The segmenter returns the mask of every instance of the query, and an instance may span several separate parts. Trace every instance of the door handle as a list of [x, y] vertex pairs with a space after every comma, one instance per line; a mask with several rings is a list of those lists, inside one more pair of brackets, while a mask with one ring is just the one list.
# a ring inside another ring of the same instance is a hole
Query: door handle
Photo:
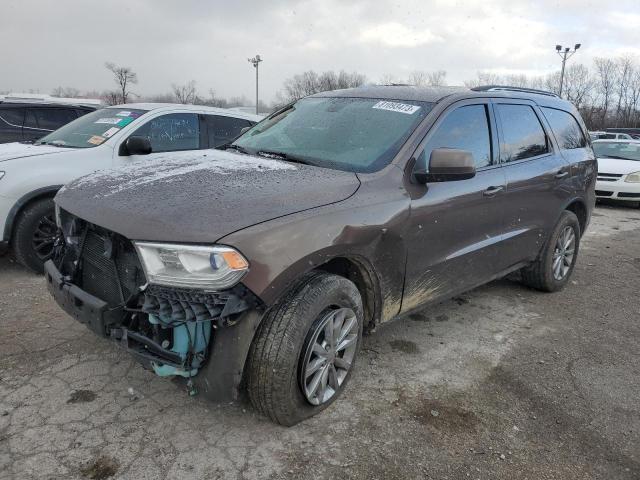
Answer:
[[487, 188], [487, 189], [483, 191], [483, 196], [492, 197], [504, 190], [504, 186], [492, 186]]
[[568, 170], [560, 170], [555, 174], [555, 178], [558, 179], [560, 179], [565, 177], [570, 174]]

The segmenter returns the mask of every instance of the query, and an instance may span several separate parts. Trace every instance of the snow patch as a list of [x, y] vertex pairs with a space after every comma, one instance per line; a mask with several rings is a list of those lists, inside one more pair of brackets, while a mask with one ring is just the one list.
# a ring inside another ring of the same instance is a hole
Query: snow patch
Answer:
[[295, 166], [285, 162], [236, 153], [209, 150], [209, 151], [170, 153], [155, 156], [150, 159], [138, 160], [132, 165], [123, 166], [115, 169], [105, 170], [82, 177], [69, 184], [67, 188], [84, 188], [100, 185], [101, 196], [109, 196], [130, 189], [158, 182], [171, 182], [177, 180], [181, 176], [200, 171], [225, 175], [240, 171], [253, 170], [257, 171], [272, 170], [296, 170]]

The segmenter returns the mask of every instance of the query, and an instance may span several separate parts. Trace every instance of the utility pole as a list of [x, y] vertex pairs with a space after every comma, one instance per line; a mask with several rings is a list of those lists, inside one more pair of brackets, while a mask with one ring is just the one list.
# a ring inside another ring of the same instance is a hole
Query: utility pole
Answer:
[[577, 43], [572, 51], [568, 46], [562, 50], [562, 45], [556, 45], [555, 49], [559, 55], [562, 59], [562, 65], [560, 83], [559, 92], [559, 96], [562, 97], [563, 84], [565, 69], [565, 65], [567, 60], [580, 48], [581, 44]]
[[258, 92], [258, 82], [259, 78], [258, 73], [259, 68], [259, 63], [263, 61], [259, 54], [254, 57], [247, 60], [253, 65], [256, 70], [256, 114], [258, 114], [258, 103], [259, 99]]

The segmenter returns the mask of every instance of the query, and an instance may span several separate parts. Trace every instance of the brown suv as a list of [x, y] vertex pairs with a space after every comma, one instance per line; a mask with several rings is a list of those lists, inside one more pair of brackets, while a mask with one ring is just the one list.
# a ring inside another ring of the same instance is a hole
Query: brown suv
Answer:
[[56, 197], [58, 223], [61, 229], [55, 259], [45, 265], [50, 292], [66, 311], [101, 336], [112, 338], [158, 375], [182, 378], [192, 391], [216, 400], [236, 399], [242, 384], [256, 408], [280, 424], [291, 425], [324, 409], [340, 395], [350, 377], [364, 330], [519, 270], [527, 285], [549, 292], [561, 289], [570, 278], [595, 199], [596, 162], [582, 121], [574, 106], [547, 92], [500, 87], [460, 88], [422, 88], [387, 86], [327, 92], [304, 98], [278, 111], [221, 149], [171, 154], [164, 160], [86, 176], [65, 187]]

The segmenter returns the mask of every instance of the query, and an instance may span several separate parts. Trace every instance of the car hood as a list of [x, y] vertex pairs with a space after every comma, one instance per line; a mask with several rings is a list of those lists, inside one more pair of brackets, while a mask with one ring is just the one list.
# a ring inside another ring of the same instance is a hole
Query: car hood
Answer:
[[601, 157], [597, 159], [598, 165], [598, 172], [600, 173], [627, 174], [640, 171], [640, 161], [605, 158]]
[[65, 210], [85, 220], [121, 234], [132, 240], [162, 241], [192, 243], [211, 243], [226, 235], [243, 228], [278, 217], [340, 201], [352, 195], [359, 186], [358, 177], [352, 173], [216, 150], [166, 154], [115, 170], [98, 172], [71, 182], [57, 194], [56, 203]]
[[27, 157], [49, 154], [54, 154], [61, 153], [69, 150], [65, 148], [45, 145], [39, 145], [20, 143], [14, 143], [0, 144], [0, 162]]

